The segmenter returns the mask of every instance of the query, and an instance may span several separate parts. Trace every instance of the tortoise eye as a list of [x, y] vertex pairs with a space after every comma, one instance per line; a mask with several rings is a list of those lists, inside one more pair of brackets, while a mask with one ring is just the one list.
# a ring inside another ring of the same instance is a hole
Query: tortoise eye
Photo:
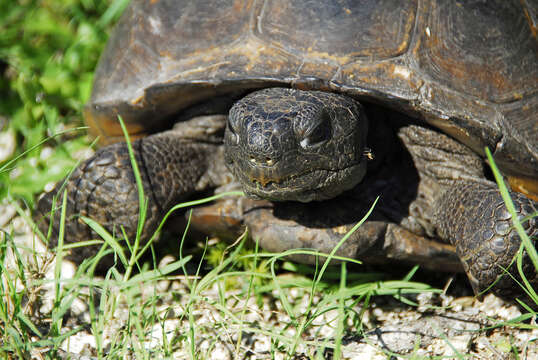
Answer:
[[244, 111], [243, 107], [237, 106], [233, 106], [229, 113], [226, 129], [226, 136], [232, 143], [237, 144], [239, 140], [238, 131]]
[[239, 140], [239, 136], [238, 135], [235, 131], [233, 127], [228, 120], [228, 124], [225, 131], [225, 137], [228, 143], [233, 144], [238, 144]]
[[310, 128], [306, 130], [300, 142], [301, 147], [306, 148], [318, 146], [324, 143], [330, 139], [332, 127], [331, 126], [331, 120], [329, 114], [325, 111], [323, 111], [316, 124]]

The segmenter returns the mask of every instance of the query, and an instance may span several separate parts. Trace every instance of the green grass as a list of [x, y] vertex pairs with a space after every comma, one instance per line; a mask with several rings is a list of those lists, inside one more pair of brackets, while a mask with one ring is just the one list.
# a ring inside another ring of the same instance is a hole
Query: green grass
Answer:
[[[240, 358], [244, 353], [242, 339], [253, 334], [264, 334], [270, 339], [269, 358], [281, 354], [288, 358], [304, 347], [310, 359], [321, 359], [328, 350], [338, 359], [342, 354], [344, 335], [362, 336], [365, 330], [364, 317], [376, 296], [391, 296], [407, 304], [413, 304], [410, 294], [438, 291], [429, 286], [412, 281], [416, 267], [399, 280], [386, 280], [384, 274], [348, 272], [349, 264], [344, 261], [339, 268], [326, 266], [335, 253], [320, 258], [319, 266], [302, 266], [283, 260], [282, 256], [301, 252], [296, 250], [281, 254], [271, 254], [245, 244], [248, 234], [244, 234], [233, 246], [206, 244], [199, 245], [199, 256], [182, 253], [189, 232], [182, 238], [180, 250], [175, 259], [158, 266], [159, 258], [143, 264], [142, 255], [154, 252], [153, 245], [156, 235], [145, 244], [140, 243], [146, 200], [137, 174], [141, 220], [135, 239], [129, 239], [127, 249], [121, 249], [116, 238], [90, 219], [84, 219], [101, 237], [92, 243], [102, 244], [102, 249], [96, 256], [79, 265], [72, 276], [62, 274], [63, 252], [74, 247], [63, 243], [62, 230], [54, 258], [33, 241], [23, 246], [16, 241], [20, 236], [16, 229], [2, 231], [0, 238], [0, 352], [1, 358], [59, 357], [59, 347], [67, 339], [87, 329], [93, 336], [97, 356], [109, 359], [131, 357], [139, 359], [169, 357], [181, 349], [187, 358], [204, 359], [205, 350], [219, 347], [219, 337], [227, 336], [234, 345], [231, 354]], [[79, 153], [88, 148], [89, 142], [82, 127], [81, 109], [89, 97], [94, 67], [106, 41], [108, 32], [126, 4], [126, 0], [67, 0], [21, 1], [3, 0], [0, 5], [0, 132], [12, 137], [16, 145], [13, 153], [0, 160], [0, 200], [16, 206], [18, 215], [30, 223], [25, 207], [31, 208], [36, 197], [46, 185], [60, 180], [74, 167]], [[126, 271], [113, 267], [103, 276], [94, 276], [96, 265], [100, 258], [111, 251], [116, 251], [118, 261]], [[284, 327], [268, 326], [262, 321], [251, 321], [265, 305], [271, 313], [288, 319]], [[527, 321], [535, 314], [529, 309], [523, 316], [495, 325], [525, 328], [533, 328]], [[73, 312], [81, 298], [87, 304], [89, 317], [72, 324]], [[163, 223], [173, 212], [212, 200], [210, 198], [177, 205], [163, 219]], [[330, 338], [316, 324], [322, 320], [334, 331]], [[205, 324], [198, 322], [203, 313], [213, 314], [212, 322]], [[155, 332], [163, 334], [161, 342], [148, 346]], [[523, 280], [529, 294], [536, 296], [533, 289]], [[111, 325], [118, 324], [113, 334], [106, 334]], [[534, 260], [531, 249], [525, 241], [525, 248]], [[50, 304], [44, 300], [46, 292], [51, 296]], [[313, 338], [304, 335], [312, 331], [317, 335]], [[521, 349], [508, 348], [518, 353]]]
[[[29, 149], [34, 149], [0, 171], [0, 200], [8, 196], [23, 199], [31, 204], [46, 184], [58, 181], [70, 170], [76, 161], [73, 156], [87, 148], [89, 142], [85, 137], [85, 132], [76, 128], [83, 126], [81, 111], [90, 94], [94, 68], [107, 39], [108, 31], [127, 3], [127, 0], [2, 0], [0, 4], [0, 100], [0, 130], [16, 143], [13, 153], [0, 157], [0, 167]], [[46, 144], [37, 146], [46, 138], [61, 133]]]

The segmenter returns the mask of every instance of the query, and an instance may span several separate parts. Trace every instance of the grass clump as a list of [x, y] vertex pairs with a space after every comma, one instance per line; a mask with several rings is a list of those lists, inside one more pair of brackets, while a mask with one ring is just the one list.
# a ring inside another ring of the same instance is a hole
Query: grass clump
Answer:
[[108, 36], [108, 31], [129, 0], [5, 0], [0, 3], [0, 101], [0, 132], [4, 144], [11, 143], [10, 147], [0, 150], [0, 167], [31, 148], [33, 150], [0, 172], [0, 200], [9, 194], [16, 198], [22, 198], [31, 203], [35, 195], [41, 192], [44, 186], [62, 179], [75, 162], [72, 155], [87, 148], [88, 142], [82, 131], [68, 132], [51, 140], [43, 153], [42, 140], [68, 129], [82, 126], [81, 111], [84, 104], [89, 99], [95, 66]]

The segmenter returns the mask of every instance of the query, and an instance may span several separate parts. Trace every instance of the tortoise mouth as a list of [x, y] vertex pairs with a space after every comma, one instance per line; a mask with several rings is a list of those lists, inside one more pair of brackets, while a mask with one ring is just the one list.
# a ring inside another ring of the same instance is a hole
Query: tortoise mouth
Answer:
[[315, 169], [291, 174], [287, 176], [270, 176], [265, 172], [257, 168], [256, 175], [244, 171], [244, 168], [234, 163], [228, 164], [232, 172], [236, 178], [241, 184], [244, 192], [248, 196], [255, 199], [264, 199], [274, 201], [296, 201], [301, 202], [320, 201], [333, 198], [350, 189], [357, 185], [363, 178], [366, 172], [366, 161], [362, 161], [350, 165], [340, 169]]

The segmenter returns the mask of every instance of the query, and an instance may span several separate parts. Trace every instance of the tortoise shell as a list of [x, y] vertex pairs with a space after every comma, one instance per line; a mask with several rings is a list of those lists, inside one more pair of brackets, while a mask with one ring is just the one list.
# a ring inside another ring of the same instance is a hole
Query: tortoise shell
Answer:
[[85, 110], [86, 120], [94, 134], [100, 134], [108, 143], [123, 137], [116, 116], [121, 115], [132, 135], [137, 136], [162, 130], [171, 118], [191, 107], [217, 97], [226, 97], [232, 100], [255, 89], [274, 86], [282, 86], [344, 93], [357, 99], [380, 103], [396, 110], [408, 113], [442, 130], [482, 154], [485, 146], [493, 150], [495, 160], [504, 172], [532, 179], [538, 178], [538, 82], [537, 2], [528, 1], [489, 0], [465, 1], [337, 0], [327, 1], [305, 0], [298, 1], [210, 0], [133, 0], [118, 23], [97, 68], [92, 97]]

